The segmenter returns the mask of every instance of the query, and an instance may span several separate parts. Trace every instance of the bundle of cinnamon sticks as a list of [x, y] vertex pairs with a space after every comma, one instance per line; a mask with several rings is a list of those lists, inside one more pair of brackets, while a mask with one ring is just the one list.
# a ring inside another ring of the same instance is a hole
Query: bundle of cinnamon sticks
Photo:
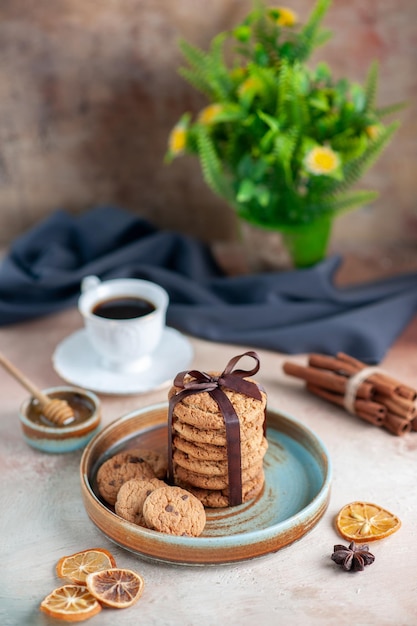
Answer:
[[[349, 410], [360, 418], [376, 426], [382, 426], [394, 434], [400, 436], [413, 430], [417, 432], [417, 391], [411, 387], [402, 383], [384, 372], [368, 366], [359, 360], [344, 353], [339, 353], [335, 356], [330, 356], [319, 354], [310, 354], [308, 358], [308, 365], [304, 366], [288, 361], [284, 363], [283, 369], [286, 374], [305, 380], [308, 391], [332, 403]], [[353, 397], [348, 397], [353, 390]]]

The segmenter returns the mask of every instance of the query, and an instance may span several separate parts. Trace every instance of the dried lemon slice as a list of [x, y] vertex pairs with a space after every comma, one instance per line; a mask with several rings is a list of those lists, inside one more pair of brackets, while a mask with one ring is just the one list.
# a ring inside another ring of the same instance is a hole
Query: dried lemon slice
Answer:
[[130, 606], [136, 602], [142, 594], [144, 587], [144, 582], [141, 576], [132, 570], [116, 568], [112, 568], [104, 571], [95, 572], [88, 575], [86, 581], [87, 587], [91, 594], [100, 602], [104, 605], [116, 608], [125, 608]]
[[112, 554], [106, 550], [101, 548], [94, 548], [75, 553], [69, 556], [62, 557], [57, 564], [56, 569], [58, 577], [66, 579], [77, 584], [85, 584], [87, 575], [93, 572], [115, 567], [116, 563]]
[[101, 611], [102, 607], [98, 601], [88, 590], [85, 586], [79, 585], [66, 585], [57, 588], [48, 595], [40, 604], [40, 610], [50, 616], [64, 621], [77, 622], [85, 620], [95, 615]]
[[370, 503], [357, 501], [346, 505], [342, 508], [336, 518], [336, 527], [341, 536], [347, 539], [352, 540], [358, 543], [372, 541], [384, 538], [397, 531], [401, 527], [401, 522], [398, 517], [378, 505]]

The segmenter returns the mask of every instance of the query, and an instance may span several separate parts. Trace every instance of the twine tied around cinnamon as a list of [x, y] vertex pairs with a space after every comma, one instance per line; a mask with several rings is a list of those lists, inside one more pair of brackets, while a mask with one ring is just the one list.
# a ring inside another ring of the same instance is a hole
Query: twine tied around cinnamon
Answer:
[[[229, 498], [229, 506], [235, 506], [242, 503], [242, 483], [241, 460], [240, 427], [239, 419], [233, 406], [223, 389], [232, 390], [258, 400], [262, 400], [261, 391], [256, 383], [244, 379], [254, 375], [258, 372], [260, 365], [259, 358], [256, 352], [249, 351], [231, 358], [220, 375], [213, 375], [197, 370], [183, 371], [176, 375], [173, 385], [181, 390], [169, 399], [168, 424], [168, 479], [171, 484], [174, 480], [173, 471], [172, 449], [173, 429], [173, 413], [176, 404], [183, 399], [196, 393], [207, 392], [215, 401], [219, 407], [225, 423], [228, 470]], [[251, 370], [234, 369], [239, 360], [245, 356], [249, 356], [257, 362]]]
[[374, 367], [364, 367], [363, 369], [352, 375], [347, 379], [346, 387], [344, 395], [344, 406], [346, 410], [350, 413], [354, 415], [356, 414], [355, 406], [355, 402], [357, 397], [357, 392], [360, 386], [364, 381], [368, 380], [371, 375], [377, 373], [381, 373], [381, 369]]

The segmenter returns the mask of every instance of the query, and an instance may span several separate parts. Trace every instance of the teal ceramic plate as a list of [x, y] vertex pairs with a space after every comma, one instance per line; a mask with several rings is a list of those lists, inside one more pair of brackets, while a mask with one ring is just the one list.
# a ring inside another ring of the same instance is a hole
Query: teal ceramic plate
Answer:
[[330, 494], [331, 468], [328, 454], [322, 442], [311, 430], [297, 420], [273, 410], [267, 410], [267, 435], [269, 446], [264, 460], [265, 472], [265, 487], [256, 499], [240, 506], [220, 509], [206, 509], [207, 523], [203, 535], [196, 538], [171, 536], [134, 525], [118, 517], [111, 508], [100, 499], [95, 482], [97, 469], [105, 459], [123, 449], [140, 446], [155, 449], [165, 449], [167, 438], [167, 404], [163, 403], [135, 411], [113, 422], [94, 437], [84, 451], [80, 467], [83, 499], [88, 514], [95, 525], [114, 542], [143, 557], [171, 563], [194, 565], [212, 565], [242, 561], [274, 552], [300, 539], [316, 525], [326, 510]]

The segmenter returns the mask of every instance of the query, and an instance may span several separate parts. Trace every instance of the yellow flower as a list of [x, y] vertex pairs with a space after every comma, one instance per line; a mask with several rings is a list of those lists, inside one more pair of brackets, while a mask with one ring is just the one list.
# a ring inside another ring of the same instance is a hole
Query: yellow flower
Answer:
[[314, 175], [325, 175], [333, 172], [340, 166], [340, 160], [338, 156], [331, 148], [323, 146], [316, 146], [306, 154], [304, 163], [307, 170]]
[[232, 80], [237, 81], [242, 80], [247, 72], [246, 68], [240, 67], [236, 67], [232, 69], [230, 73], [230, 78], [231, 76]]
[[380, 132], [380, 127], [376, 124], [366, 127], [365, 131], [368, 137], [372, 140], [373, 140], [377, 138]]
[[202, 109], [198, 117], [199, 122], [204, 125], [209, 125], [215, 122], [216, 116], [223, 111], [223, 106], [219, 104], [212, 104]]
[[187, 133], [186, 128], [181, 124], [177, 124], [172, 130], [169, 137], [168, 144], [169, 151], [173, 156], [180, 154], [185, 151]]
[[238, 90], [240, 96], [244, 96], [247, 93], [252, 91], [256, 92], [262, 90], [262, 81], [258, 78], [254, 76], [250, 76], [241, 84]]
[[290, 27], [296, 24], [298, 20], [298, 17], [296, 13], [290, 9], [285, 7], [277, 7], [278, 15], [276, 22], [278, 26], [285, 27]]

